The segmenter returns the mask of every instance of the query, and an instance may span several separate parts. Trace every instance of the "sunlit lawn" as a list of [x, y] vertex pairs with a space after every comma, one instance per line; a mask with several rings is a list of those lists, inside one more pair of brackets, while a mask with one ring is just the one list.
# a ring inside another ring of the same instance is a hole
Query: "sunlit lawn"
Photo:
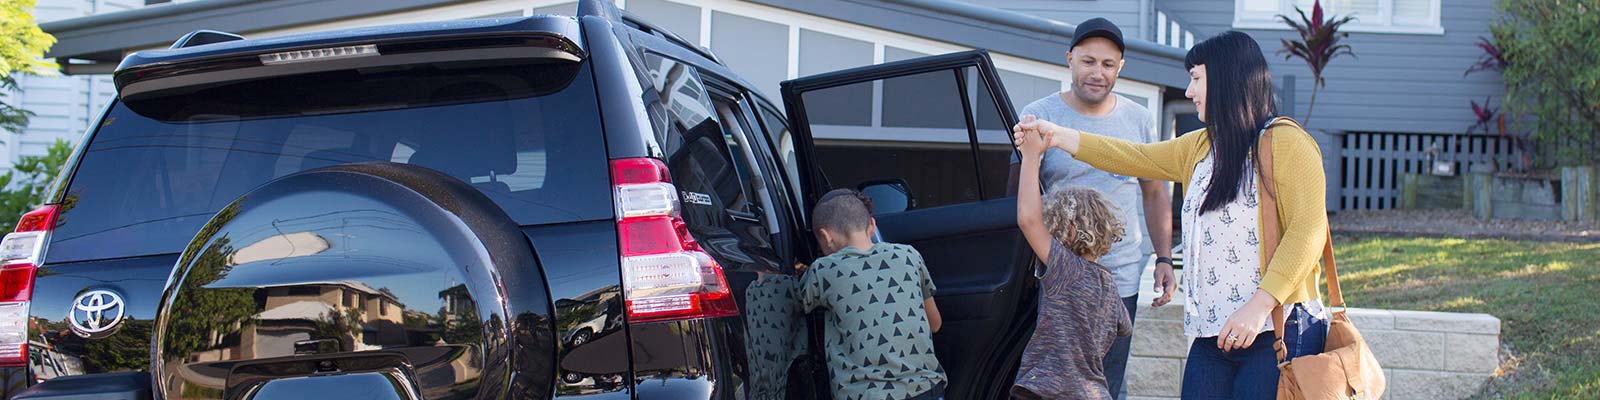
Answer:
[[1350, 305], [1357, 307], [1479, 313], [1488, 313], [1503, 320], [1501, 342], [1510, 345], [1517, 356], [1523, 358], [1509, 379], [1496, 379], [1494, 394], [1512, 397], [1543, 398], [1593, 398], [1600, 389], [1600, 243], [1573, 243], [1461, 239], [1366, 237], [1340, 237], [1335, 242], [1342, 280]]

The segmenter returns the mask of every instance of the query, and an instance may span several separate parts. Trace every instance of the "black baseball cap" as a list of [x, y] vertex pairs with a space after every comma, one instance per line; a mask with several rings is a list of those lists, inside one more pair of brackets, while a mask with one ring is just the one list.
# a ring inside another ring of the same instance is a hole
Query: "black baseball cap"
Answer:
[[1078, 24], [1075, 30], [1069, 51], [1079, 45], [1083, 41], [1095, 37], [1102, 37], [1111, 41], [1118, 47], [1119, 51], [1126, 51], [1125, 44], [1122, 35], [1122, 31], [1112, 22], [1104, 18], [1093, 18]]

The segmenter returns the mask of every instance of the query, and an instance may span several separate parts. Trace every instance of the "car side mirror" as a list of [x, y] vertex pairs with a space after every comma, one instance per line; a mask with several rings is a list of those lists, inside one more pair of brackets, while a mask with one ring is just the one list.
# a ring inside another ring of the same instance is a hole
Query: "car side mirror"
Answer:
[[907, 211], [915, 206], [913, 197], [910, 192], [909, 185], [902, 179], [894, 178], [865, 181], [857, 185], [857, 189], [872, 200], [872, 214], [876, 215], [881, 214]]

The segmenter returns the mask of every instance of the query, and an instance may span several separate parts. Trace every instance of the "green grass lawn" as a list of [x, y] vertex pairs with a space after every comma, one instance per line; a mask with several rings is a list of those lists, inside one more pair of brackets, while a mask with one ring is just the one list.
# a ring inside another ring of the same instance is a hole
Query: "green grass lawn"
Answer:
[[1510, 345], [1515, 356], [1521, 358], [1509, 375], [1491, 382], [1491, 395], [1519, 398], [1590, 398], [1600, 391], [1600, 244], [1466, 239], [1365, 237], [1341, 237], [1334, 240], [1344, 289], [1353, 307], [1399, 309], [1493, 314], [1502, 320], [1501, 343]]

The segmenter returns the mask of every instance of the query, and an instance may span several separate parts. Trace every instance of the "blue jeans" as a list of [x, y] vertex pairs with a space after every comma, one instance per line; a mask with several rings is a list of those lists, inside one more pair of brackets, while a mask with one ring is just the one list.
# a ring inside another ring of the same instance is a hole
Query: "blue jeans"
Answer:
[[[1182, 393], [1182, 399], [1275, 399], [1279, 374], [1273, 343], [1275, 339], [1274, 333], [1269, 331], [1260, 333], [1251, 347], [1225, 353], [1217, 347], [1217, 337], [1198, 338], [1193, 341], [1184, 371]], [[1303, 306], [1296, 304], [1285, 323], [1285, 344], [1288, 358], [1321, 353], [1325, 345], [1327, 333], [1327, 322], [1306, 312]]]
[[[1131, 335], [1116, 338], [1110, 350], [1103, 360], [1103, 369], [1109, 390], [1114, 399], [1124, 399], [1125, 374], [1130, 353]], [[1139, 295], [1121, 298], [1127, 311], [1131, 323], [1135, 323], [1135, 317]]]

